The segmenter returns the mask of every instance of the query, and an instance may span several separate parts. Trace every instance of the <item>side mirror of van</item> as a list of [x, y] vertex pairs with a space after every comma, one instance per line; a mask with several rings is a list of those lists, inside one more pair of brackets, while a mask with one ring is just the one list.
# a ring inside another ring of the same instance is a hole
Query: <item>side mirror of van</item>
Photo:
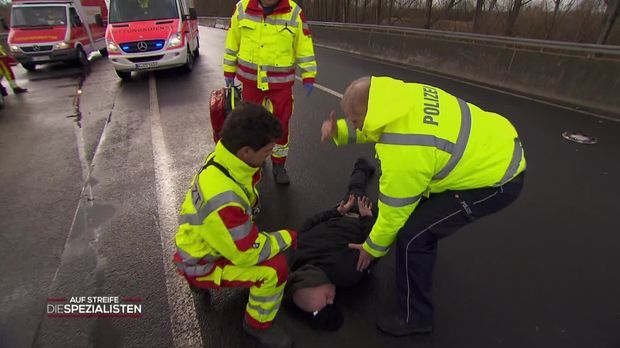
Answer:
[[97, 25], [98, 26], [103, 27], [105, 26], [101, 14], [96, 14], [95, 17], [95, 21]]
[[196, 9], [194, 8], [189, 8], [189, 19], [192, 20], [196, 20], [198, 18]]

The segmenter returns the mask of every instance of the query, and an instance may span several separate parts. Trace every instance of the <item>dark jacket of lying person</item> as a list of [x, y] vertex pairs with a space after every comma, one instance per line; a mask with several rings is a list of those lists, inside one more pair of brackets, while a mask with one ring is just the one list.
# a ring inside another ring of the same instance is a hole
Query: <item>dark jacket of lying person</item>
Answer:
[[341, 313], [334, 303], [337, 288], [350, 288], [359, 283], [366, 273], [356, 271], [359, 251], [349, 248], [349, 244], [359, 244], [365, 241], [374, 223], [372, 204], [365, 194], [365, 190], [368, 179], [374, 172], [374, 168], [365, 159], [361, 158], [356, 161], [349, 183], [346, 201], [341, 201], [338, 206], [315, 215], [306, 221], [299, 231], [298, 248], [292, 255], [292, 264], [286, 291], [286, 297], [289, 304], [293, 304], [302, 315], [308, 319], [313, 328], [325, 330], [336, 330], [341, 326], [343, 319]]

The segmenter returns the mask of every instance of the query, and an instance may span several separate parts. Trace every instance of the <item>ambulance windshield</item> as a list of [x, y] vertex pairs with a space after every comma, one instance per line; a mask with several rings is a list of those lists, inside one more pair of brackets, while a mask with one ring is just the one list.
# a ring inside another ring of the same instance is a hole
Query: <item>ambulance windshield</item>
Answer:
[[15, 28], [26, 27], [38, 27], [61, 26], [65, 26], [67, 22], [66, 7], [62, 6], [37, 6], [27, 7], [15, 6], [12, 11], [11, 22], [11, 27]]
[[178, 18], [177, 4], [175, 0], [110, 0], [110, 23], [141, 21]]

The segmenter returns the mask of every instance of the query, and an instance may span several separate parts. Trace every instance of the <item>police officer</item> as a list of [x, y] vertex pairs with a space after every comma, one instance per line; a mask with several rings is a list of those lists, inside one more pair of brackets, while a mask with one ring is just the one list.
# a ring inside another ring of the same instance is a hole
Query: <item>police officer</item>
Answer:
[[273, 232], [262, 232], [253, 221], [253, 213], [258, 203], [258, 194], [256, 188], [262, 174], [261, 165], [271, 154], [276, 140], [281, 136], [282, 130], [279, 120], [261, 106], [253, 104], [245, 104], [236, 108], [225, 121], [220, 140], [195, 178], [181, 206], [179, 228], [175, 237], [177, 250], [173, 258], [178, 270], [186, 279], [192, 288], [212, 288], [241, 286], [251, 288], [243, 323], [243, 329], [266, 347], [291, 347], [292, 341], [288, 334], [272, 323], [279, 309], [287, 278], [287, 262], [282, 252], [296, 243], [296, 231], [283, 229]]
[[311, 94], [317, 72], [317, 65], [314, 55], [313, 45], [308, 25], [300, 7], [293, 0], [242, 0], [237, 3], [228, 31], [224, 59], [224, 73], [227, 86], [233, 84], [235, 76], [243, 83], [242, 99], [246, 101], [266, 105], [281, 121], [283, 128], [282, 138], [277, 140], [272, 156], [273, 172], [276, 183], [284, 185], [289, 184], [290, 180], [285, 165], [289, 149], [289, 123], [293, 110], [292, 88], [295, 78], [295, 67], [299, 66], [307, 97]]
[[358, 271], [365, 270], [373, 259], [384, 256], [392, 244], [396, 242], [396, 279], [400, 312], [379, 319], [377, 325], [381, 331], [396, 336], [432, 332], [433, 326], [432, 273], [436, 257], [438, 240], [454, 233], [461, 227], [479, 218], [496, 212], [511, 204], [519, 195], [523, 184], [526, 165], [523, 149], [515, 128], [508, 120], [497, 114], [485, 111], [434, 86], [405, 82], [388, 77], [364, 77], [353, 82], [347, 89], [341, 103], [346, 119], [336, 120], [334, 111], [322, 126], [322, 141], [332, 137], [337, 145], [371, 142], [375, 143], [376, 155], [380, 162], [381, 172], [377, 220], [364, 243], [349, 246], [359, 250]]

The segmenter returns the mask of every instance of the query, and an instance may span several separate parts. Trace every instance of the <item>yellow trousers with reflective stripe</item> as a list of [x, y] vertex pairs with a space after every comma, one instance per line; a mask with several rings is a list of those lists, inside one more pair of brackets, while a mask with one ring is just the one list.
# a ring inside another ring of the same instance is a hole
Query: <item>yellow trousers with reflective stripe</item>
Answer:
[[215, 270], [207, 276], [197, 277], [186, 277], [190, 283], [197, 287], [206, 288], [233, 287], [250, 287], [250, 293], [245, 313], [245, 320], [251, 326], [258, 329], [265, 329], [269, 327], [277, 314], [281, 303], [286, 283], [288, 266], [284, 254], [279, 254], [273, 258], [255, 266], [249, 267], [240, 267], [229, 263], [216, 266]]

